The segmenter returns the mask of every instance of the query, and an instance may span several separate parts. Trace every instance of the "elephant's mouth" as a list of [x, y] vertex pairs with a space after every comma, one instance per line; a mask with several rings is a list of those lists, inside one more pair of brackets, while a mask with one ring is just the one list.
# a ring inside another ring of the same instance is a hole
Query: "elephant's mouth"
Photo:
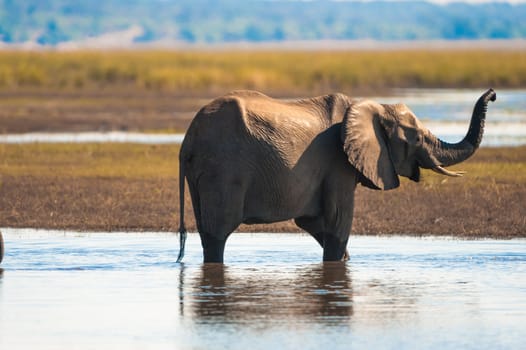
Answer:
[[421, 155], [420, 160], [416, 162], [418, 166], [426, 169], [430, 169], [437, 173], [448, 176], [455, 177], [459, 177], [465, 174], [465, 171], [451, 171], [445, 168], [443, 164], [432, 154], [429, 152], [425, 152], [420, 154]]

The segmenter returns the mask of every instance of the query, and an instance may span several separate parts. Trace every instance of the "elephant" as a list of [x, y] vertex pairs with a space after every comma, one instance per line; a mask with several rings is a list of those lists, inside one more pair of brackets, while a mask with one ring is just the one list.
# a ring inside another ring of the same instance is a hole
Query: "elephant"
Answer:
[[177, 261], [181, 262], [184, 255], [187, 232], [184, 223], [184, 196], [186, 179], [189, 189], [203, 252], [204, 262], [222, 262], [227, 238], [241, 224], [270, 223], [293, 219], [297, 226], [312, 235], [323, 249], [323, 261], [338, 261], [348, 257], [347, 246], [352, 226], [355, 188], [359, 184], [374, 190], [391, 190], [400, 186], [399, 175], [418, 182], [420, 178], [420, 168], [430, 169], [447, 176], [462, 176], [463, 172], [449, 171], [446, 167], [462, 162], [471, 156], [479, 146], [482, 138], [488, 103], [496, 100], [496, 93], [490, 88], [476, 101], [467, 133], [459, 143], [444, 142], [426, 129], [409, 108], [403, 104], [383, 104], [367, 99], [353, 99], [343, 94], [334, 94], [295, 100], [276, 100], [256, 91], [234, 91], [212, 101], [200, 109], [188, 128], [179, 152], [180, 172], [180, 249]]

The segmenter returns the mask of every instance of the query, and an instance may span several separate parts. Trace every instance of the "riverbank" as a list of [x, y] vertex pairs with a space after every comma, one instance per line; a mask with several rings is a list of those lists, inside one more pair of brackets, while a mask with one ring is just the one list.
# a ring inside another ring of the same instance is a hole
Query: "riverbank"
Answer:
[[[184, 132], [197, 111], [214, 96], [236, 88], [259, 89], [272, 96], [288, 98], [340, 91], [354, 97], [392, 93], [391, 87], [454, 87], [485, 86], [468, 98], [469, 107], [461, 108], [466, 97], [453, 93], [440, 99], [432, 98], [425, 102], [434, 108], [424, 108], [418, 100], [409, 100], [413, 93], [385, 103], [407, 102], [419, 117], [434, 122], [436, 114], [448, 115], [451, 121], [466, 121], [477, 98], [488, 86], [514, 88], [526, 85], [524, 52], [459, 51], [455, 53], [418, 51], [372, 52], [252, 52], [234, 53], [186, 52], [111, 52], [37, 53], [5, 52], [0, 54], [0, 134], [38, 132], [102, 132], [115, 131], [161, 133]], [[103, 143], [57, 144], [0, 144], [0, 227], [24, 227], [97, 231], [178, 231], [178, 145], [148, 145]], [[458, 169], [469, 171], [467, 175], [460, 179], [445, 178], [425, 170], [420, 185], [404, 180], [399, 190], [378, 192], [359, 187], [356, 196], [354, 234], [383, 234], [450, 235], [504, 238], [526, 236], [526, 147], [508, 148], [482, 148]], [[523, 98], [515, 96], [508, 101], [498, 92], [498, 103], [490, 105], [487, 130], [495, 131], [488, 123], [523, 123]], [[292, 221], [282, 223], [239, 227], [239, 231], [298, 232]], [[189, 230], [196, 231], [189, 197], [187, 193], [186, 217]]]
[[[117, 142], [157, 144], [180, 143], [189, 124], [196, 112], [214, 97], [205, 95], [183, 96], [165, 94], [137, 93], [128, 95], [116, 94], [95, 94], [83, 93], [79, 94], [23, 92], [0, 94], [0, 143], [22, 143]], [[406, 103], [433, 133], [446, 141], [455, 142], [461, 139], [465, 133], [468, 119], [474, 103], [483, 90], [457, 89], [394, 89], [384, 95], [379, 95], [367, 97], [382, 103]], [[516, 146], [526, 144], [526, 128], [522, 127], [526, 119], [526, 90], [498, 90], [498, 102], [491, 105], [490, 116], [487, 121], [482, 146]], [[360, 99], [368, 95], [352, 94], [351, 98]]]
[[[110, 144], [50, 144], [0, 145], [0, 227], [25, 227], [90, 231], [161, 231], [176, 232], [179, 226], [177, 145]], [[526, 237], [526, 146], [506, 148], [482, 148], [472, 158], [455, 168], [468, 171], [463, 178], [448, 178], [425, 170], [420, 184], [403, 180], [399, 189], [387, 192], [373, 191], [361, 187], [357, 188], [353, 234], [374, 234], [449, 235], [466, 237], [495, 238]], [[238, 231], [251, 232], [301, 232], [292, 221], [267, 225], [242, 225]], [[196, 231], [189, 194], [186, 193], [186, 223], [190, 231]]]

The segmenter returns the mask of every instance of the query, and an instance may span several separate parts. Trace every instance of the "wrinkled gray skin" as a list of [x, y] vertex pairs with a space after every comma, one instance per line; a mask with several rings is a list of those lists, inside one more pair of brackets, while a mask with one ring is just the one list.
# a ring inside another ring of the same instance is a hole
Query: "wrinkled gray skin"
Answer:
[[474, 153], [481, 141], [488, 102], [496, 99], [496, 93], [490, 88], [476, 103], [467, 135], [460, 143], [452, 144], [441, 141], [422, 125], [408, 107], [402, 104], [392, 105], [380, 104], [370, 100], [357, 101], [341, 94], [337, 94], [292, 101], [275, 100], [257, 92], [237, 91], [216, 99], [201, 109], [190, 125], [180, 150], [181, 246], [178, 261], [183, 258], [186, 233], [184, 222], [184, 178], [188, 182], [198, 229], [201, 239], [205, 262], [222, 262], [225, 243], [230, 234], [241, 224], [269, 223], [293, 219], [298, 226], [311, 234], [323, 248], [323, 261], [342, 260], [348, 256], [346, 248], [352, 225], [355, 189], [358, 183], [375, 190], [390, 190], [399, 186], [399, 175], [419, 182], [420, 168], [431, 169], [448, 176], [461, 176], [462, 172], [451, 172], [444, 167], [464, 161]]

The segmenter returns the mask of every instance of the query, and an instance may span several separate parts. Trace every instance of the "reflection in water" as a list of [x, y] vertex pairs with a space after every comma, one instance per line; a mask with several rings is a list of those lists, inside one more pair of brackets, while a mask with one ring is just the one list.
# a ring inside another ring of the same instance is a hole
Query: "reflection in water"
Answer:
[[185, 316], [184, 315], [184, 290], [185, 270], [185, 264], [181, 262], [180, 266], [179, 275], [179, 291], [178, 289], [179, 295], [179, 312], [181, 317]]
[[10, 249], [0, 268], [0, 349], [105, 349], [110, 343], [113, 349], [299, 349], [399, 348], [408, 349], [454, 349], [461, 348], [524, 349], [524, 323], [526, 319], [526, 240], [478, 240], [472, 241], [438, 238], [425, 239], [402, 237], [352, 237], [350, 263], [320, 263], [320, 249], [310, 237], [299, 235], [255, 234], [239, 234], [230, 243], [228, 265], [203, 264], [198, 234], [189, 234], [187, 259], [184, 264], [175, 264], [178, 236], [168, 234], [52, 233], [10, 229], [1, 229]]
[[221, 322], [226, 323], [251, 323], [255, 320], [275, 324], [280, 322], [329, 323], [348, 321], [353, 313], [351, 280], [349, 270], [346, 264], [341, 262], [319, 263], [283, 274], [279, 269], [249, 268], [242, 269], [218, 264], [203, 264], [199, 276], [192, 281], [192, 290], [188, 304], [196, 322], [201, 323]]

